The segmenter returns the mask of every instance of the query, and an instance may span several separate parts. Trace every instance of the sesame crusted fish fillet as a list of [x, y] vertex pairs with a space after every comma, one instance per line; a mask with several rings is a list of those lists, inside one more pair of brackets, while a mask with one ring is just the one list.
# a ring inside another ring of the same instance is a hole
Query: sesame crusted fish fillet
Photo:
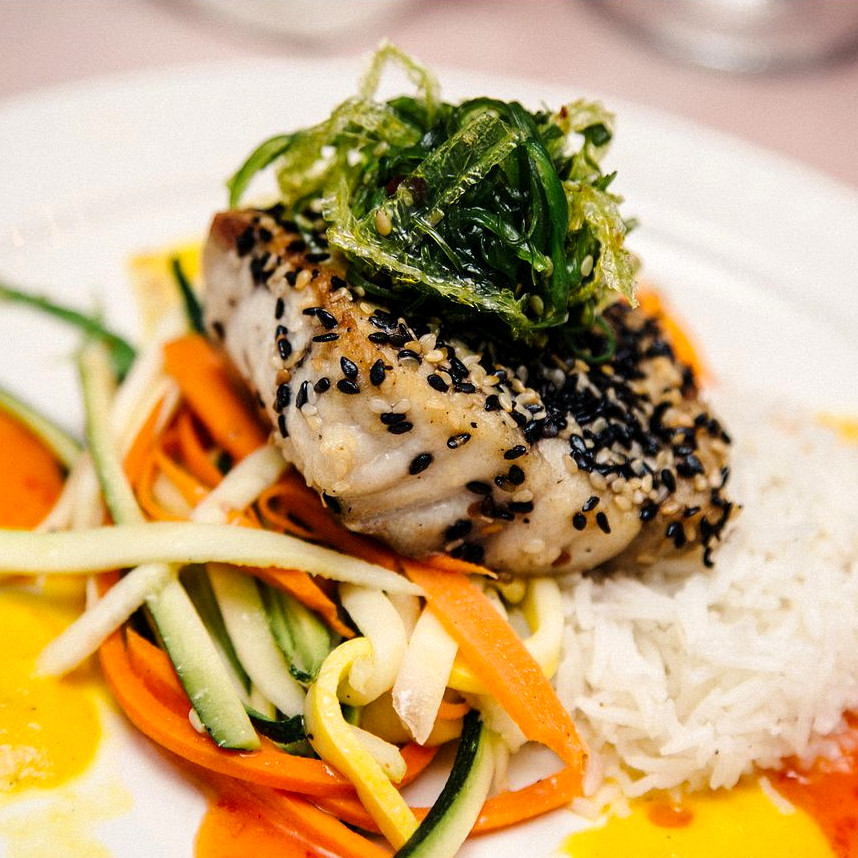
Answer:
[[[360, 296], [348, 284], [345, 263], [323, 251], [309, 251], [293, 224], [276, 208], [217, 214], [205, 249], [206, 321], [262, 404], [284, 455], [349, 528], [382, 539], [404, 554], [419, 556], [441, 551], [515, 575], [589, 570], [616, 556], [644, 563], [667, 553], [699, 551], [705, 561], [734, 507], [724, 496], [729, 438], [698, 397], [691, 370], [678, 363], [656, 319], [618, 303], [603, 316], [617, 342], [612, 359], [589, 365], [573, 355], [492, 342], [443, 322], [408, 317]], [[604, 334], [592, 333], [594, 350]]]

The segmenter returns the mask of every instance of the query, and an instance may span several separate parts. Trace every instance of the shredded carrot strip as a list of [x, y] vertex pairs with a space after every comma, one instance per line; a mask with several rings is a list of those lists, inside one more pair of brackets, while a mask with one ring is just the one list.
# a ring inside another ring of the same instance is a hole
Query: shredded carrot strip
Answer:
[[4, 527], [17, 528], [35, 527], [48, 513], [61, 490], [63, 479], [63, 469], [49, 448], [12, 415], [0, 410], [0, 490], [0, 522]]
[[193, 476], [181, 467], [166, 453], [162, 444], [156, 447], [154, 454], [155, 462], [163, 474], [174, 484], [188, 504], [193, 507], [199, 504], [208, 495], [208, 489]]
[[424, 560], [426, 565], [444, 571], [453, 572], [465, 575], [479, 575], [485, 577], [496, 578], [496, 574], [486, 567], [444, 554], [436, 554], [429, 557]]
[[436, 716], [438, 719], [450, 721], [462, 718], [469, 712], [471, 707], [464, 701], [456, 703], [445, 700], [442, 700]]
[[179, 448], [182, 459], [189, 472], [201, 483], [210, 488], [214, 487], [222, 480], [223, 476], [215, 464], [203, 443], [190, 410], [182, 409], [176, 423]]
[[315, 491], [308, 487], [295, 471], [290, 471], [280, 481], [261, 494], [258, 505], [263, 517], [275, 527], [302, 537], [336, 547], [339, 551], [356, 556], [389, 569], [397, 569], [395, 553], [370, 538], [353, 533], [337, 522], [324, 506]]
[[150, 692], [176, 713], [186, 715], [192, 705], [174, 670], [172, 663], [166, 653], [129, 628], [126, 632], [126, 647], [129, 663], [134, 672], [141, 678]]
[[658, 293], [649, 289], [643, 288], [638, 291], [637, 297], [642, 310], [648, 315], [658, 318], [668, 336], [678, 360], [690, 366], [698, 378], [704, 381], [712, 381], [712, 375], [700, 355], [699, 349], [695, 345], [688, 334], [686, 326], [678, 321], [672, 311], [668, 309]]
[[390, 858], [391, 852], [358, 833], [302, 796], [283, 791], [266, 789], [218, 778], [216, 787], [221, 794], [240, 805], [244, 805], [255, 814], [259, 814], [290, 843], [299, 847], [300, 853], [284, 850], [283, 855], [299, 854], [308, 856], [323, 855], [332, 858]]
[[154, 451], [150, 452], [143, 464], [139, 479], [133, 486], [136, 498], [140, 506], [151, 519], [158, 521], [178, 521], [185, 518], [165, 508], [156, 497], [154, 491], [154, 485], [160, 471]]
[[208, 736], [197, 732], [186, 717], [181, 717], [151, 691], [133, 669], [120, 632], [116, 631], [105, 641], [100, 650], [102, 670], [119, 704], [137, 728], [155, 742], [175, 754], [208, 770], [260, 785], [312, 795], [349, 795], [353, 790], [351, 783], [322, 761], [287, 755], [263, 736], [261, 750], [249, 752], [227, 751], [215, 745]]
[[267, 442], [268, 432], [257, 419], [239, 387], [230, 381], [231, 376], [225, 360], [202, 336], [194, 334], [167, 343], [164, 348], [165, 368], [178, 384], [184, 398], [214, 440], [237, 461]]
[[[480, 834], [498, 830], [518, 824], [569, 804], [573, 799], [581, 795], [581, 774], [567, 766], [557, 772], [515, 791], [505, 791], [487, 799], [472, 830], [471, 834]], [[313, 799], [316, 805], [333, 814], [348, 824], [356, 826], [370, 832], [377, 833], [378, 829], [371, 817], [355, 796], [327, 796]], [[426, 816], [430, 807], [411, 807], [415, 815], [420, 821]]]
[[402, 564], [406, 575], [424, 590], [428, 605], [441, 623], [459, 644], [461, 654], [471, 668], [518, 725], [528, 739], [539, 742], [550, 748], [574, 770], [583, 773], [586, 757], [586, 751], [570, 715], [560, 702], [541, 669], [510, 626], [494, 608], [479, 588], [466, 576], [439, 570], [403, 557]]
[[320, 588], [309, 574], [300, 570], [270, 567], [268, 568], [248, 568], [244, 570], [274, 587], [288, 592], [308, 608], [318, 614], [330, 628], [345, 638], [350, 638], [354, 636], [353, 630], [339, 618], [337, 606]]
[[132, 485], [137, 484], [142, 478], [145, 466], [157, 441], [156, 429], [161, 418], [162, 398], [154, 406], [134, 440], [124, 459], [123, 465], [125, 473]]

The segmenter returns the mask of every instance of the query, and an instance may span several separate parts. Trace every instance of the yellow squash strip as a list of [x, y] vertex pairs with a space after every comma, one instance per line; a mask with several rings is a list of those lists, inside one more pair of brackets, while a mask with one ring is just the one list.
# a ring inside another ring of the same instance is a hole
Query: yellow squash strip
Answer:
[[355, 638], [339, 645], [324, 661], [316, 681], [310, 688], [305, 701], [305, 725], [311, 744], [322, 759], [333, 766], [353, 783], [360, 799], [384, 835], [395, 848], [400, 848], [417, 828], [418, 822], [410, 808], [379, 765], [359, 740], [343, 717], [337, 691], [339, 684], [357, 659], [371, 657], [371, 645], [366, 638]]

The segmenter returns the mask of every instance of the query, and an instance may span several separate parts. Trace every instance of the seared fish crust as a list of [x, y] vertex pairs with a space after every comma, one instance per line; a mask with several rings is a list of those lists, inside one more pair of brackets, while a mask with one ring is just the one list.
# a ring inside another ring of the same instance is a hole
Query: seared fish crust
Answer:
[[[573, 355], [492, 342], [439, 321], [405, 317], [358, 295], [346, 282], [346, 264], [325, 252], [309, 252], [294, 224], [277, 208], [217, 214], [204, 253], [207, 325], [260, 399], [282, 452], [350, 529], [377, 537], [411, 557], [442, 551], [511, 575], [587, 571], [612, 558], [645, 563], [663, 555], [697, 550], [709, 564], [711, 551], [734, 507], [724, 495], [729, 437], [698, 397], [692, 371], [678, 362], [656, 319], [618, 303], [603, 315], [617, 340], [612, 359], [592, 366]], [[595, 348], [603, 335], [593, 332]]]

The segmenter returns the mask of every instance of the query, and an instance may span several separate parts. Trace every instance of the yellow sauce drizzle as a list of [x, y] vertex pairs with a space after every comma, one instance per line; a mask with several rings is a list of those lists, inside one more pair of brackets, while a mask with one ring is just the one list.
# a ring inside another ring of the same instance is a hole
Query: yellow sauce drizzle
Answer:
[[[742, 784], [729, 791], [723, 790], [692, 796], [666, 815], [664, 799], [644, 800], [633, 803], [632, 814], [624, 818], [613, 817], [604, 825], [567, 837], [559, 854], [583, 858], [615, 858], [620, 855], [638, 858], [726, 858], [830, 858], [833, 854], [824, 836], [810, 816], [799, 810], [786, 814], [779, 810], [757, 783]], [[671, 817], [676, 824], [665, 824]]]
[[95, 693], [89, 671], [85, 669], [63, 679], [33, 676], [35, 658], [44, 646], [62, 630], [66, 624], [80, 612], [82, 605], [82, 586], [79, 581], [51, 580], [41, 592], [7, 585], [0, 592], [0, 627], [3, 633], [3, 653], [0, 674], [0, 799], [34, 788], [46, 789], [58, 786], [84, 771], [94, 758], [101, 732]]

